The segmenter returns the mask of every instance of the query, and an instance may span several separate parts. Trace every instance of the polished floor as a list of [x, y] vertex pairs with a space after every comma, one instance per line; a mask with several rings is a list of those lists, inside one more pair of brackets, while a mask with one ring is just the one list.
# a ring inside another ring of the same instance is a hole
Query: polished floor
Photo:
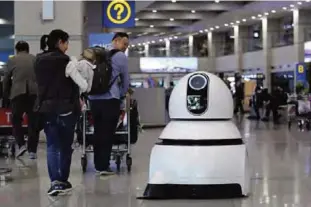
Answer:
[[140, 137], [138, 144], [133, 149], [133, 170], [130, 176], [126, 173], [104, 178], [97, 177], [90, 166], [88, 174], [82, 175], [80, 164], [80, 152], [76, 151], [73, 156], [71, 180], [74, 186], [73, 192], [69, 195], [53, 198], [47, 196], [46, 192], [49, 186], [49, 180], [47, 174], [45, 152], [45, 146], [40, 144], [39, 157], [38, 161], [31, 161], [26, 157], [21, 160], [0, 160], [0, 166], [12, 166], [14, 181], [0, 183], [0, 207], [55, 207], [152, 207], [260, 207], [311, 207], [311, 133], [293, 130], [289, 132], [285, 126], [274, 127], [272, 124], [259, 122], [259, 123], [244, 119], [236, 120], [247, 143], [251, 166], [251, 195], [246, 199], [223, 200], [185, 200], [151, 201], [136, 200], [136, 196], [141, 195], [147, 181], [149, 157], [150, 151], [161, 130], [155, 129], [146, 130]]

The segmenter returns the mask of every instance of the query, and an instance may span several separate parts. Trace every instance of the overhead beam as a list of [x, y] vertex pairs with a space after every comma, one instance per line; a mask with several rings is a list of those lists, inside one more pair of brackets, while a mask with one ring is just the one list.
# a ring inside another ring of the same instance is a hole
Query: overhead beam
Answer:
[[140, 19], [160, 19], [160, 20], [172, 18], [177, 19], [201, 19], [206, 19], [211, 18], [216, 16], [217, 14], [213, 12], [201, 12], [191, 13], [191, 11], [173, 11], [169, 12], [165, 11], [159, 11], [155, 13], [148, 11], [142, 11], [137, 14], [136, 17]]
[[134, 28], [112, 28], [107, 31], [108, 32], [123, 32], [140, 33], [154, 33], [158, 32], [159, 33], [164, 32], [168, 33], [166, 32], [171, 32], [172, 30], [171, 28], [167, 27], [156, 27], [152, 28], [140, 27], [136, 27]]
[[178, 27], [188, 25], [190, 25], [194, 22], [191, 20], [177, 20], [173, 21], [165, 20], [167, 21], [159, 20], [145, 20], [141, 21], [137, 21], [136, 23], [136, 27], [149, 27], [150, 25], [154, 25], [154, 27]]
[[150, 0], [148, 1], [135, 1], [135, 9], [136, 13], [144, 9], [145, 9], [153, 3], [156, 1], [152, 0], [150, 2]]
[[178, 3], [164, 2], [160, 1], [156, 1], [145, 9], [144, 10], [156, 10], [177, 11], [189, 11], [193, 10], [204, 11], [214, 11], [233, 10], [241, 7], [241, 5], [232, 1], [219, 3], [209, 2], [202, 1], [198, 2], [189, 1], [185, 2], [185, 1]]

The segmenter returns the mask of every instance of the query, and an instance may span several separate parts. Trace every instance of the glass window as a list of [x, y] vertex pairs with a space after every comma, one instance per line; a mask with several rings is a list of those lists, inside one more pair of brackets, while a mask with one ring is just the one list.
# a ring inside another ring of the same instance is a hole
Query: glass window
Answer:
[[179, 39], [174, 39], [170, 40], [170, 56], [175, 57], [188, 57], [189, 55], [189, 41], [188, 36], [187, 38]]
[[234, 42], [233, 29], [228, 30], [230, 31], [222, 32], [217, 34], [217, 39], [215, 43], [216, 43], [216, 56], [222, 56], [234, 54]]
[[140, 46], [130, 47], [128, 50], [128, 56], [131, 57], [144, 57], [146, 56], [145, 52], [145, 48], [143, 44], [142, 46]]
[[165, 43], [158, 43], [156, 44], [150, 44], [149, 47], [149, 56], [152, 57], [165, 57], [166, 55], [166, 47]]
[[200, 34], [198, 35], [194, 35], [193, 38], [193, 56], [196, 57], [207, 57], [208, 55], [208, 45], [207, 34]]
[[253, 51], [262, 50], [263, 49], [262, 40], [262, 27], [261, 23], [258, 24], [249, 26], [248, 29], [248, 33], [247, 38], [243, 40], [244, 46], [243, 48], [244, 52], [249, 52]]
[[278, 21], [279, 27], [274, 29], [276, 30], [272, 32], [272, 47], [278, 47], [282, 46], [291, 45], [293, 44], [294, 37], [293, 22], [293, 17], [291, 14], [290, 16], [286, 16], [278, 19]]

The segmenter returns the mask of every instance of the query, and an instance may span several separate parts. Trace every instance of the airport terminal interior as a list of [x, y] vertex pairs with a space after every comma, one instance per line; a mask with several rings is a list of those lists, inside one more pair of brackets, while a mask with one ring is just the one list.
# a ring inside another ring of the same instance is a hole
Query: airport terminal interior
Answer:
[[[122, 117], [124, 125], [130, 125], [119, 133], [125, 134], [126, 140], [121, 146], [114, 144], [111, 159], [111, 168], [116, 174], [108, 176], [100, 176], [94, 170], [92, 146], [88, 146], [84, 157], [84, 146], [74, 142], [71, 171], [69, 180], [73, 187], [72, 191], [60, 196], [51, 196], [46, 193], [51, 185], [47, 165], [46, 135], [41, 131], [37, 159], [29, 159], [28, 153], [16, 159], [13, 152], [15, 144], [11, 131], [11, 109], [0, 108], [0, 207], [95, 207], [100, 206], [123, 207], [260, 207], [311, 207], [311, 36], [311, 1], [225, 1], [221, 0], [201, 1], [168, 0], [158, 1], [130, 1], [122, 0], [100, 1], [0, 1], [0, 75], [3, 82], [8, 60], [15, 55], [15, 44], [19, 41], [26, 41], [29, 45], [31, 55], [40, 53], [40, 37], [54, 29], [61, 29], [69, 33], [69, 47], [67, 54], [71, 57], [79, 57], [85, 48], [97, 46], [110, 48], [113, 36], [119, 31], [129, 34], [129, 46], [125, 52], [130, 76], [131, 98], [137, 102], [137, 114], [140, 124], [135, 125], [139, 140], [130, 144], [132, 133], [132, 106], [126, 109], [127, 116]], [[239, 196], [224, 196], [236, 192]]]

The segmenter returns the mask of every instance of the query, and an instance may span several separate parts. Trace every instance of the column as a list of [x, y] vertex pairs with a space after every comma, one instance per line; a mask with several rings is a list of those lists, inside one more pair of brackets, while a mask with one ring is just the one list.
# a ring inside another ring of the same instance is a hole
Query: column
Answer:
[[40, 52], [40, 39], [43, 34], [49, 34], [52, 29], [61, 29], [67, 32], [70, 36], [69, 49], [67, 53], [69, 55], [79, 56], [81, 54], [85, 40], [84, 36], [85, 26], [84, 22], [85, 10], [85, 1], [56, 1], [50, 0], [48, 1], [14, 1], [14, 16], [15, 22], [14, 26], [15, 32], [15, 41], [23, 40], [28, 42], [30, 46], [30, 53], [36, 54]]
[[237, 25], [238, 26], [234, 26], [234, 52], [236, 56], [237, 60], [238, 64], [237, 62], [238, 71], [241, 75], [243, 72], [244, 67], [243, 62], [243, 52], [244, 44], [247, 44], [247, 38], [248, 34], [248, 30], [247, 26], [243, 26]]
[[215, 33], [211, 32], [208, 32], [208, 63], [208, 71], [214, 71], [212, 72], [216, 71], [216, 54]]
[[144, 49], [145, 57], [149, 57], [149, 44], [146, 43], [144, 46]]
[[193, 47], [193, 37], [191, 34], [188, 38], [188, 42], [189, 54], [190, 57], [193, 57], [193, 52], [194, 54]]
[[274, 32], [278, 32], [279, 24], [278, 20], [273, 19], [269, 19], [265, 16], [262, 20], [262, 32], [263, 50], [264, 60], [263, 67], [265, 78], [264, 82], [263, 84], [266, 89], [267, 87], [270, 92], [271, 90], [271, 73], [273, 57], [272, 56], [272, 37]]
[[169, 39], [165, 39], [165, 44], [166, 52], [166, 56], [169, 57], [170, 55], [170, 40]]
[[305, 40], [306, 30], [311, 28], [311, 17], [310, 10], [301, 10], [295, 9], [293, 12], [294, 35], [294, 46], [295, 50], [293, 55], [294, 55], [297, 62], [304, 62], [304, 58], [305, 54], [304, 49], [304, 44]]

